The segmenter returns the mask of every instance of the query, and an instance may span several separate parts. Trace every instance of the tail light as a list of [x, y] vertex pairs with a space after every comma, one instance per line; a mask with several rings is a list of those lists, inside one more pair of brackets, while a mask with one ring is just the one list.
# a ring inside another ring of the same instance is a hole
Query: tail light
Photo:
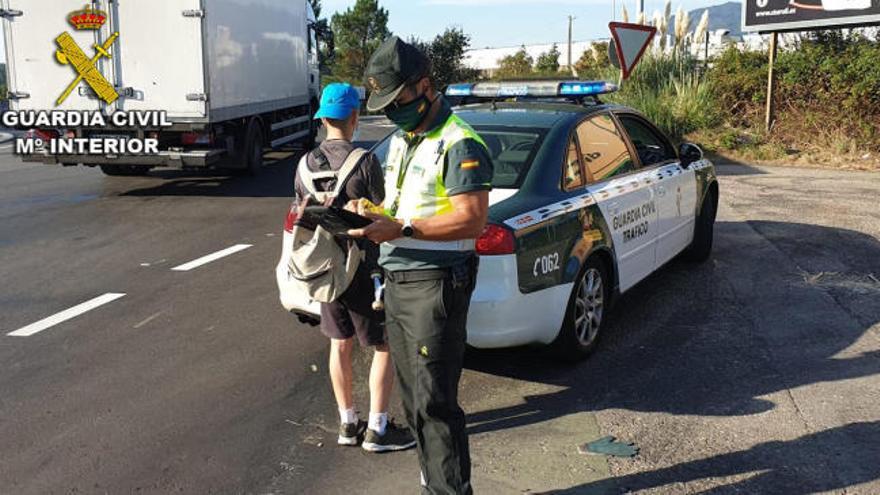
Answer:
[[485, 228], [481, 236], [476, 240], [476, 250], [479, 255], [498, 255], [513, 254], [515, 251], [515, 239], [511, 230], [496, 224], [488, 224]]
[[27, 139], [40, 139], [44, 141], [54, 140], [59, 138], [60, 136], [59, 132], [55, 130], [31, 129], [26, 132], [25, 137]]
[[209, 145], [214, 143], [214, 136], [212, 132], [184, 132], [181, 137], [181, 141], [183, 145]]
[[292, 233], [295, 224], [298, 218], [297, 207], [294, 203], [290, 208], [287, 214], [284, 227], [284, 230], [289, 233]]

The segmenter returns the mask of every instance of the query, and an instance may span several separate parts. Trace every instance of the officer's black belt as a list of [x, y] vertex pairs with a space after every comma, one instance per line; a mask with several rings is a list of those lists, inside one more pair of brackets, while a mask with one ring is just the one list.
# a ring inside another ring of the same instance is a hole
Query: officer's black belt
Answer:
[[422, 270], [385, 271], [386, 280], [396, 283], [419, 282], [424, 281], [446, 279], [451, 277], [451, 269], [426, 269]]

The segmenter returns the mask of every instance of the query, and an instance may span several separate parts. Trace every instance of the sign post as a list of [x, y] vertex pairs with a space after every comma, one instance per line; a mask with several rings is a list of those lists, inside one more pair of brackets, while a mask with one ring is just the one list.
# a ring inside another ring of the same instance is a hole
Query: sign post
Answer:
[[765, 129], [768, 133], [771, 129], [775, 118], [774, 103], [775, 81], [775, 72], [774, 68], [777, 52], [778, 33], [774, 32], [771, 35], [769, 51], [769, 59], [768, 80], [766, 106]]

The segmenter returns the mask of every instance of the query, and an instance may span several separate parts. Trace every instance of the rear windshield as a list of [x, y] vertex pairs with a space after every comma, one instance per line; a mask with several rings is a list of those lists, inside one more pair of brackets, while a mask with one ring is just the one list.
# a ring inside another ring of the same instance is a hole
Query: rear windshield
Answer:
[[[474, 128], [486, 144], [490, 155], [493, 160], [494, 172], [492, 183], [493, 188], [508, 189], [515, 189], [519, 187], [529, 168], [543, 140], [546, 129], [534, 129], [518, 127], [490, 126], [475, 126]], [[375, 145], [372, 151], [377, 157], [384, 168], [390, 141], [390, 135]]]

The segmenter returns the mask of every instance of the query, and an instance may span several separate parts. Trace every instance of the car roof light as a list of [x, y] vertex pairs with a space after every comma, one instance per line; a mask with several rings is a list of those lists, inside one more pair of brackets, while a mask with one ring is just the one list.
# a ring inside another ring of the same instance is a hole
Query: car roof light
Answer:
[[562, 97], [571, 96], [575, 97], [592, 96], [613, 92], [618, 90], [617, 84], [602, 81], [491, 81], [487, 82], [454, 84], [447, 87], [446, 96], [493, 98], [526, 97]]
[[448, 86], [446, 92], [446, 96], [472, 96], [472, 91], [475, 84], [466, 83], [461, 84], [453, 84]]
[[591, 96], [615, 92], [618, 88], [616, 84], [603, 81], [573, 81], [569, 82], [564, 82], [560, 84], [559, 91], [559, 96]]

